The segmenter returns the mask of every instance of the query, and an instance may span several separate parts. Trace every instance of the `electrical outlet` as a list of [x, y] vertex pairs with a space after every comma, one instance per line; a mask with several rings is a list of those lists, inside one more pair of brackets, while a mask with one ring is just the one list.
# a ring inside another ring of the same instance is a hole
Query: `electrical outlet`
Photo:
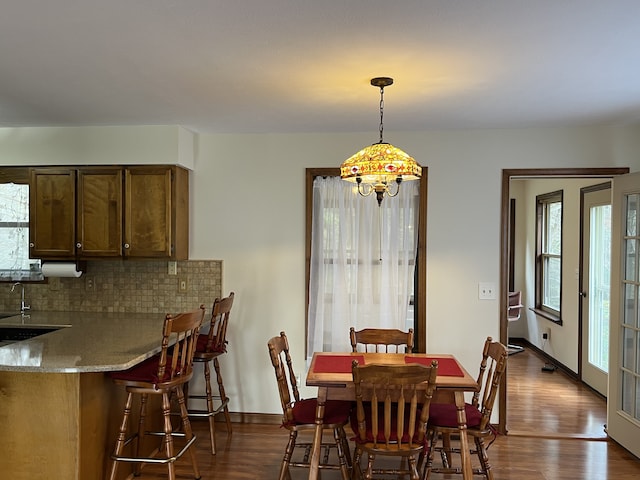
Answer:
[[541, 333], [542, 339], [543, 340], [547, 340], [547, 342], [550, 338], [550, 328], [546, 327], [548, 328], [544, 328]]
[[168, 275], [177, 275], [177, 262], [175, 261], [169, 261], [168, 264]]
[[496, 299], [496, 288], [495, 283], [491, 282], [480, 282], [478, 285], [478, 296], [480, 300], [492, 300]]
[[188, 288], [188, 282], [186, 278], [180, 278], [178, 282], [178, 291], [182, 293], [187, 292]]

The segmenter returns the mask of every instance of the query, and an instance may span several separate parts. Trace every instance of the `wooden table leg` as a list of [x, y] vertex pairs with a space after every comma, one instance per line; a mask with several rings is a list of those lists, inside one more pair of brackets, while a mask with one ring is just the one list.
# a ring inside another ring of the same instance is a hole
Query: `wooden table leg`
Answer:
[[323, 421], [325, 405], [327, 397], [327, 388], [323, 387], [319, 387], [318, 390], [316, 414], [316, 420], [315, 418], [316, 428], [314, 434], [312, 450], [310, 462], [309, 480], [317, 480], [319, 477], [319, 466], [320, 460], [323, 429]]
[[467, 433], [467, 422], [466, 417], [464, 392], [460, 391], [455, 391], [454, 395], [457, 412], [457, 419], [460, 432], [460, 440], [461, 458], [463, 478], [465, 480], [472, 480], [473, 475]]

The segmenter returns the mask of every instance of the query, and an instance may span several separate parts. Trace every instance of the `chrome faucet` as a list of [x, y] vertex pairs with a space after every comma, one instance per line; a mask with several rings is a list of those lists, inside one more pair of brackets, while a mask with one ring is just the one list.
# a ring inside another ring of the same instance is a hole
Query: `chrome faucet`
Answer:
[[21, 288], [21, 304], [20, 311], [23, 316], [26, 311], [30, 310], [30, 306], [26, 304], [25, 299], [25, 288], [23, 284], [19, 282], [17, 282], [12, 285], [11, 292], [14, 292], [16, 286], [20, 286]]

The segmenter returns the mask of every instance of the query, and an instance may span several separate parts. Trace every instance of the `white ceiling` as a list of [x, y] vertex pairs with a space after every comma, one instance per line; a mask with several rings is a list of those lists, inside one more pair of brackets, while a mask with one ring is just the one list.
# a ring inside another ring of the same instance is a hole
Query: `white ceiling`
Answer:
[[384, 131], [566, 125], [640, 122], [640, 0], [103, 0], [0, 0], [0, 126], [148, 125], [161, 124], [181, 125], [199, 132], [373, 132], [377, 139], [379, 90], [368, 83], [375, 76], [392, 76], [396, 83], [385, 90]]

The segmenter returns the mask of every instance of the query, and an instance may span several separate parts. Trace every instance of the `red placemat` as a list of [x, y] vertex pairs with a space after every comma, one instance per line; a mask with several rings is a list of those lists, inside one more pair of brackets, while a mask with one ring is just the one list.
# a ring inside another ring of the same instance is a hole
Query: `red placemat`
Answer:
[[315, 361], [314, 372], [319, 373], [352, 373], [352, 363], [354, 360], [358, 361], [359, 365], [365, 365], [364, 356], [354, 355], [356, 356], [348, 355], [323, 355], [321, 356], [317, 356]]
[[437, 357], [419, 357], [405, 356], [405, 363], [415, 363], [430, 366], [432, 361], [434, 360], [438, 361], [438, 375], [445, 376], [457, 376], [462, 377], [464, 374], [457, 363], [453, 358], [443, 357], [445, 358]]

